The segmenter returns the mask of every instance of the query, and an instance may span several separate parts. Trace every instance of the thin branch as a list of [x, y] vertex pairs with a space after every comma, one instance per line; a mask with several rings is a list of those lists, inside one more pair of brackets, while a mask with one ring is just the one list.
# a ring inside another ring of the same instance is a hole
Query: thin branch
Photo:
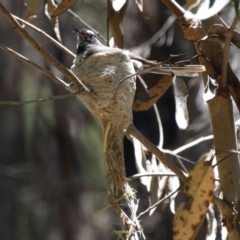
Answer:
[[22, 106], [27, 104], [40, 103], [48, 101], [56, 100], [60, 100], [68, 98], [75, 96], [79, 94], [81, 94], [81, 92], [74, 92], [76, 93], [72, 93], [64, 95], [52, 96], [44, 98], [31, 100], [21, 102], [19, 101], [0, 101], [0, 105], [5, 105], [18, 106]]
[[83, 83], [68, 69], [59, 62], [50, 54], [46, 51], [29, 35], [19, 24], [11, 15], [5, 7], [0, 2], [0, 11], [4, 16], [18, 32], [18, 33], [30, 43], [45, 59], [55, 67], [62, 73], [70, 80], [74, 83], [75, 87], [82, 90], [89, 91]]
[[69, 49], [64, 46], [59, 42], [57, 41], [45, 32], [44, 31], [40, 29], [28, 22], [12, 14], [11, 14], [14, 18], [23, 23], [29, 27], [33, 29], [44, 36], [45, 37], [52, 43], [60, 49], [64, 51], [66, 53], [70, 55], [75, 58], [75, 54], [69, 50]]
[[164, 135], [162, 123], [159, 111], [156, 103], [154, 103], [153, 106], [155, 112], [156, 118], [158, 124], [159, 134], [159, 140], [158, 147], [161, 151], [163, 149], [164, 137]]
[[237, 15], [233, 21], [231, 26], [228, 30], [228, 31], [227, 35], [223, 52], [222, 63], [222, 70], [220, 84], [219, 82], [219, 87], [224, 89], [227, 88], [228, 83], [227, 82], [227, 76], [228, 62], [228, 58], [230, 47], [231, 42], [234, 30], [239, 20]]
[[158, 172], [154, 173], [142, 173], [136, 174], [130, 177], [126, 177], [128, 178], [126, 179], [133, 180], [143, 177], [161, 177], [166, 176], [173, 177], [177, 177], [177, 175], [172, 173], [167, 172], [163, 172], [159, 173]]
[[80, 21], [83, 26], [92, 31], [105, 43], [107, 43], [107, 40], [102, 36], [104, 35], [102, 35], [95, 29], [90, 25], [87, 23], [78, 15], [70, 9], [67, 10], [67, 11]]
[[9, 177], [19, 179], [32, 179], [30, 180], [36, 179], [37, 175], [37, 172], [32, 168], [27, 168], [19, 167], [19, 168], [15, 166], [6, 166], [2, 164], [0, 164], [0, 175], [4, 176], [5, 177]]
[[115, 90], [113, 97], [113, 101], [115, 101], [117, 93], [122, 83], [128, 79], [134, 76], [135, 76], [145, 73], [149, 70], [156, 68], [158, 66], [162, 66], [163, 63], [161, 62], [157, 63], [155, 64], [157, 65], [146, 67], [136, 72], [125, 77], [120, 80], [116, 89]]
[[35, 68], [46, 75], [59, 84], [66, 88], [68, 87], [68, 84], [64, 82], [64, 81], [57, 77], [53, 75], [50, 71], [46, 70], [41, 67], [20, 54], [9, 48], [4, 46], [5, 45], [0, 44], [0, 49], [4, 50], [4, 51], [18, 59]]
[[131, 49], [130, 50], [130, 51], [138, 54], [145, 58], [149, 57], [145, 54], [151, 51], [146, 51], [147, 48], [149, 48], [162, 38], [173, 24], [175, 22], [176, 18], [175, 14], [168, 17], [168, 18], [159, 31], [155, 33], [152, 37], [145, 42], [139, 45], [138, 46]]
[[[213, 135], [208, 135], [210, 136], [201, 137], [195, 140], [180, 147], [170, 152], [174, 154], [179, 154], [179, 153], [184, 151], [200, 143], [208, 140], [212, 140], [213, 139]], [[170, 151], [169, 149], [168, 151]]]
[[147, 213], [152, 209], [156, 207], [162, 202], [169, 198], [175, 194], [179, 191], [181, 187], [177, 188], [176, 190], [172, 192], [167, 196], [161, 199], [156, 203], [148, 208], [144, 211], [139, 214], [137, 218], [139, 219], [141, 217]]
[[171, 162], [163, 152], [162, 152], [152, 143], [135, 128], [134, 125], [131, 124], [127, 129], [128, 133], [135, 137], [139, 141], [151, 152], [166, 166], [173, 172], [183, 181], [185, 182], [187, 178], [182, 171]]
[[148, 89], [148, 95], [151, 97], [146, 101], [144, 102], [138, 99], [135, 100], [133, 104], [133, 111], [145, 111], [149, 109], [164, 93], [170, 87], [172, 83], [171, 79], [172, 77], [168, 75], [164, 75], [160, 77], [160, 78], [156, 83], [155, 85], [149, 88]]
[[162, 0], [163, 3], [178, 17], [176, 18], [180, 18], [183, 17], [186, 12], [176, 1], [172, 0]]

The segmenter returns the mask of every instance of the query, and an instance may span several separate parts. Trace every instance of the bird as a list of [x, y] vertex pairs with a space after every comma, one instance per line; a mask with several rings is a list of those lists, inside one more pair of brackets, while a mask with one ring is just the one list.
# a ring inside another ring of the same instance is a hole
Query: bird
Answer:
[[[198, 76], [198, 72], [204, 72], [206, 68], [202, 65], [188, 65], [166, 64], [160, 63], [156, 61], [149, 60], [129, 51], [127, 52], [135, 69], [135, 71], [142, 74], [149, 73], [159, 74], [166, 75], [173, 75], [187, 77], [193, 77]], [[126, 51], [126, 50], [121, 49], [113, 47], [109, 47], [102, 44], [99, 40], [96, 34], [92, 31], [87, 29], [83, 29], [79, 30], [75, 28], [72, 32], [73, 32], [74, 36], [77, 40], [77, 52], [76, 56], [75, 63], [82, 62], [93, 55], [98, 53], [105, 52], [117, 53], [121, 51]]]

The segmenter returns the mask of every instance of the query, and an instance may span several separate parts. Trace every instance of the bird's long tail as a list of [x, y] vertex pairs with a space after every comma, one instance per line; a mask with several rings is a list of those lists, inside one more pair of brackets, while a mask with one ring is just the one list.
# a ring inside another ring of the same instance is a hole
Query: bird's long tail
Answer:
[[200, 72], [204, 72], [206, 70], [204, 66], [202, 65], [187, 65], [181, 66], [166, 64], [163, 65], [159, 64], [160, 65], [152, 66], [146, 66], [145, 65], [144, 70], [141, 71], [141, 74], [148, 73], [160, 74], [165, 75], [172, 75], [188, 77], [197, 77]]

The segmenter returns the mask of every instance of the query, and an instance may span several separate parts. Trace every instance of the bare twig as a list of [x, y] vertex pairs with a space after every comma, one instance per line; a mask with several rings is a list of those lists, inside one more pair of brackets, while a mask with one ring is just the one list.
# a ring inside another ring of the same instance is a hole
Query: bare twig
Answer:
[[116, 98], [116, 95], [122, 83], [128, 79], [134, 76], [139, 75], [145, 73], [149, 70], [156, 68], [157, 66], [161, 66], [162, 64], [162, 62], [158, 62], [160, 63], [156, 63], [156, 65], [152, 66], [146, 67], [136, 72], [125, 77], [120, 80], [116, 89], [113, 96], [113, 100], [117, 99]]
[[144, 136], [131, 124], [127, 129], [127, 131], [139, 141], [151, 152], [166, 166], [173, 172], [183, 181], [185, 182], [187, 178], [182, 171], [173, 164], [166, 156], [163, 152], [162, 152], [152, 143]]
[[38, 173], [35, 169], [28, 167], [24, 167], [10, 166], [6, 166], [2, 164], [0, 166], [0, 175], [7, 177], [9, 177], [19, 179], [32, 179], [30, 180], [36, 179]]
[[72, 56], [73, 57], [75, 57], [75, 54], [68, 49], [59, 42], [57, 41], [45, 32], [44, 31], [40, 29], [28, 22], [12, 14], [11, 14], [14, 18], [23, 23], [29, 27], [33, 29], [43, 35], [52, 43], [60, 49], [64, 51], [66, 53]]
[[162, 1], [175, 15], [179, 18], [181, 18], [186, 12], [176, 1], [172, 0], [162, 0]]
[[175, 22], [176, 18], [176, 16], [172, 15], [168, 17], [168, 18], [164, 24], [159, 31], [155, 33], [152, 37], [145, 42], [136, 47], [132, 48], [131, 51], [140, 55], [145, 58], [148, 57], [148, 54], [145, 54], [151, 51], [146, 51], [147, 48], [149, 48], [162, 38], [173, 24]]
[[135, 100], [133, 104], [133, 111], [145, 111], [149, 109], [164, 93], [170, 87], [172, 83], [172, 76], [166, 75], [164, 75], [160, 77], [160, 78], [156, 83], [155, 85], [149, 88], [148, 89], [148, 93], [150, 97], [147, 101], [144, 102], [138, 99]]
[[161, 151], [163, 149], [164, 137], [163, 132], [164, 134], [163, 129], [162, 123], [159, 111], [157, 106], [155, 102], [153, 105], [153, 107], [155, 112], [156, 118], [158, 124], [159, 134], [159, 140], [158, 147]]
[[75, 96], [79, 94], [81, 94], [81, 92], [74, 92], [76, 93], [65, 94], [67, 95], [52, 96], [44, 98], [32, 100], [20, 102], [21, 101], [0, 101], [0, 105], [7, 105], [18, 106], [22, 106], [27, 104], [38, 103], [49, 101], [56, 100], [60, 100], [68, 98]]
[[64, 81], [59, 78], [55, 76], [49, 71], [42, 68], [38, 65], [31, 61], [27, 58], [18, 53], [11, 49], [0, 44], [0, 48], [11, 55], [20, 60], [35, 68], [43, 73], [59, 84], [66, 88], [68, 87], [68, 84], [64, 82]]
[[174, 191], [170, 193], [170, 194], [165, 197], [161, 199], [157, 202], [148, 208], [144, 211], [139, 214], [137, 218], [139, 219], [141, 217], [147, 213], [152, 209], [154, 208], [162, 202], [164, 201], [178, 192], [181, 188], [180, 186], [179, 188], [178, 188]]
[[200, 143], [208, 140], [212, 140], [213, 139], [213, 135], [208, 135], [210, 136], [201, 137], [195, 140], [180, 147], [170, 152], [174, 154], [179, 154], [179, 153], [184, 151]]
[[228, 60], [228, 56], [231, 42], [234, 30], [239, 20], [237, 15], [233, 21], [231, 26], [228, 30], [228, 31], [227, 35], [223, 52], [222, 64], [222, 68], [221, 79], [219, 83], [219, 88], [226, 89], [228, 84], [227, 80], [227, 76]]
[[83, 20], [82, 18], [70, 9], [67, 10], [67, 11], [80, 21], [83, 26], [92, 31], [105, 43], [107, 43], [107, 40], [95, 29], [90, 25]]
[[18, 33], [30, 43], [45, 59], [55, 67], [62, 73], [70, 80], [74, 83], [75, 87], [82, 90], [89, 91], [83, 83], [68, 69], [59, 62], [50, 54], [46, 51], [29, 35], [19, 24], [12, 16], [4, 6], [0, 3], [0, 11], [4, 16], [18, 32]]
[[166, 176], [173, 177], [177, 177], [177, 175], [173, 173], [165, 172], [153, 172], [149, 173], [142, 173], [136, 174], [132, 176], [127, 178], [127, 179], [132, 180], [137, 179], [143, 177], [153, 177], [151, 176], [158, 177]]

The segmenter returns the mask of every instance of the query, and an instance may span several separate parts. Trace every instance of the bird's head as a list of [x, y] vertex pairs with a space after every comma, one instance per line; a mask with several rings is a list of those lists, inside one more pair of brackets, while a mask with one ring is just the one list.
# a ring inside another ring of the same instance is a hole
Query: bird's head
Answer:
[[75, 37], [77, 40], [77, 49], [80, 44], [92, 44], [101, 45], [101, 44], [96, 35], [93, 31], [85, 29], [77, 30], [78, 29], [73, 29], [73, 33]]

